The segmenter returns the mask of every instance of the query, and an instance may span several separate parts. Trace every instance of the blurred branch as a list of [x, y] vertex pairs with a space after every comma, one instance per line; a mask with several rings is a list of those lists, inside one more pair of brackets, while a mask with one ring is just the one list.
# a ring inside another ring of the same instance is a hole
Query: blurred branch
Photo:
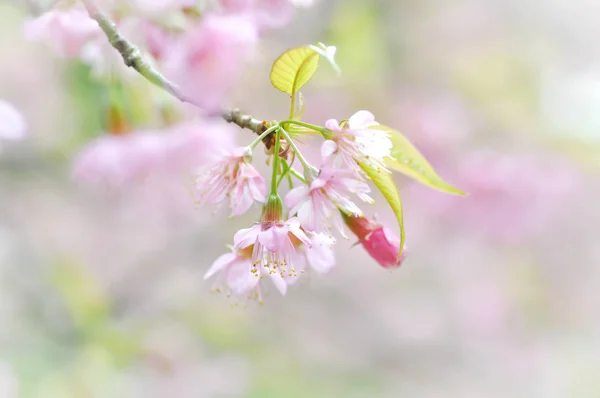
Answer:
[[[125, 65], [134, 69], [150, 82], [171, 94], [182, 102], [191, 104], [202, 109], [203, 108], [183, 94], [177, 85], [169, 80], [142, 58], [141, 52], [137, 46], [125, 38], [119, 31], [117, 27], [96, 5], [93, 0], [81, 0], [91, 18], [95, 20], [105, 34], [110, 44], [119, 52], [123, 59]], [[260, 135], [265, 130], [266, 123], [260, 120], [254, 118], [250, 115], [242, 114], [239, 109], [225, 109], [220, 112], [220, 116], [228, 122], [236, 124], [241, 128], [247, 128]]]

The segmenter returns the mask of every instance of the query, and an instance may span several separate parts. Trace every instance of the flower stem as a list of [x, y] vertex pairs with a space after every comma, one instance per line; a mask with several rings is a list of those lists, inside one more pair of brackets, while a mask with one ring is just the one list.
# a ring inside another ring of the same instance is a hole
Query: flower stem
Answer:
[[276, 125], [272, 126], [265, 131], [252, 141], [247, 147], [251, 150], [253, 150], [266, 136], [270, 134], [275, 130], [279, 128], [279, 124], [274, 124]]
[[283, 129], [277, 129], [276, 134], [273, 154], [274, 158], [273, 159], [273, 170], [272, 174], [270, 194], [273, 195], [277, 195], [277, 177], [279, 170], [279, 161], [280, 157], [279, 153], [280, 143], [280, 133]]
[[297, 178], [303, 183], [308, 185], [308, 181], [305, 179], [303, 175], [293, 168], [290, 168], [289, 173], [291, 175], [292, 175]]
[[327, 130], [327, 129], [321, 126], [311, 124], [300, 121], [294, 120], [285, 120], [280, 122], [280, 124], [282, 127], [288, 124], [291, 124], [301, 126], [310, 129], [314, 131], [317, 131], [324, 135], [326, 134]]
[[[303, 166], [305, 176], [313, 174], [316, 176], [318, 172], [304, 157], [287, 131], [281, 126], [280, 132], [288, 142], [300, 162]], [[280, 127], [283, 123], [279, 123]]]

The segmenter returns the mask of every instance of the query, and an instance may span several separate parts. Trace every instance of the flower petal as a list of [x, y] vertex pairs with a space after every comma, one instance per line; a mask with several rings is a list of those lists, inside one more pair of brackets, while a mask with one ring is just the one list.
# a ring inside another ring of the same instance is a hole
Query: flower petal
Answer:
[[239, 230], [234, 236], [234, 247], [237, 249], [242, 249], [247, 247], [255, 243], [260, 232], [261, 228], [260, 223], [254, 226], [249, 228]]
[[222, 271], [237, 258], [236, 253], [226, 253], [217, 258], [213, 263], [209, 269], [204, 276], [204, 280], [208, 279], [217, 273]]
[[364, 110], [360, 110], [353, 115], [349, 118], [349, 122], [348, 124], [351, 129], [364, 129], [374, 125], [380, 124], [376, 122], [374, 116], [371, 112]]

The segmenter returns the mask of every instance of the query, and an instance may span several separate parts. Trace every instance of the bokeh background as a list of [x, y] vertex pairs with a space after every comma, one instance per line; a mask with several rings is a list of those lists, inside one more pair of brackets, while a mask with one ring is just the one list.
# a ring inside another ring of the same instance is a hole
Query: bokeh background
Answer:
[[[511, 0], [319, 1], [312, 8], [297, 11], [291, 24], [268, 33], [261, 42], [260, 55], [237, 90], [236, 105], [264, 120], [286, 118], [289, 98], [270, 87], [268, 73], [271, 61], [285, 48], [320, 41], [337, 46], [342, 78], [323, 67], [304, 90], [307, 107], [305, 121], [321, 124], [328, 118], [344, 119], [359, 109], [370, 109], [381, 123], [396, 127], [414, 142], [447, 181], [470, 193], [466, 198], [451, 197], [397, 176], [404, 202], [409, 255], [402, 267], [392, 272], [381, 268], [351, 240], [337, 243], [337, 267], [326, 278], [308, 274], [283, 297], [270, 289], [262, 307], [209, 292], [213, 286], [202, 277], [214, 259], [224, 252], [236, 230], [255, 221], [258, 209], [234, 220], [187, 200], [193, 181], [174, 199], [161, 188], [149, 187], [122, 192], [83, 189], [71, 179], [72, 161], [80, 149], [101, 131], [102, 90], [81, 62], [61, 60], [45, 47], [24, 39], [22, 26], [29, 9], [26, 3], [0, 1], [0, 97], [21, 108], [29, 124], [27, 140], [3, 144], [0, 160], [0, 397], [393, 397], [536, 397], [600, 397], [600, 248], [598, 241], [600, 182], [600, 3], [588, 0], [519, 1]], [[394, 219], [381, 198], [366, 213], [393, 227]], [[249, 131], [236, 132], [238, 143], [250, 142]]]

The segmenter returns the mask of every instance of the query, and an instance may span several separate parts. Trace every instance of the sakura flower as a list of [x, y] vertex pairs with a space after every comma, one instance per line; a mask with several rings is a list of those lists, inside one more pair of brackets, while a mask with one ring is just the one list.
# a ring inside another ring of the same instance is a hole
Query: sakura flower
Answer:
[[150, 132], [137, 132], [124, 135], [109, 135], [101, 137], [88, 145], [77, 157], [74, 164], [73, 176], [77, 180], [95, 184], [104, 184], [112, 186], [118, 186], [142, 179], [163, 166], [164, 162], [163, 141], [161, 136]]
[[344, 237], [345, 236], [342, 219], [338, 207], [353, 214], [362, 214], [361, 210], [350, 198], [350, 193], [356, 193], [364, 202], [373, 202], [368, 195], [370, 188], [364, 181], [359, 180], [353, 170], [337, 168], [333, 164], [331, 156], [337, 145], [329, 140], [323, 143], [321, 150], [323, 164], [318, 176], [308, 186], [304, 185], [291, 190], [286, 197], [286, 204], [290, 209], [290, 214], [297, 214], [301, 224], [305, 230], [321, 232], [327, 230], [329, 219]]
[[302, 244], [309, 248], [313, 247], [311, 241], [301, 228], [297, 218], [293, 217], [286, 221], [263, 221], [250, 228], [239, 230], [234, 237], [234, 249], [240, 251], [253, 246], [252, 257], [252, 266], [251, 273], [258, 280], [263, 273], [270, 276], [273, 282], [282, 295], [286, 294], [288, 285], [296, 281], [305, 264], [305, 260], [298, 246]]
[[311, 241], [311, 246], [305, 246], [304, 249], [307, 261], [311, 268], [318, 273], [323, 274], [329, 273], [335, 265], [335, 255], [332, 247], [335, 243], [335, 239], [326, 233], [310, 233], [309, 231], [308, 235]]
[[264, 202], [266, 198], [266, 186], [264, 180], [258, 171], [250, 164], [245, 160], [248, 154], [246, 148], [240, 147], [230, 151], [226, 151], [224, 156], [221, 161], [217, 162], [198, 178], [197, 183], [198, 195], [201, 202], [209, 202], [215, 204], [219, 204], [229, 198], [232, 215], [239, 216], [248, 210], [254, 201]]
[[398, 256], [400, 249], [400, 238], [395, 235], [391, 230], [364, 217], [360, 216], [344, 215], [344, 220], [353, 233], [358, 237], [359, 241], [372, 258], [376, 260], [383, 268], [396, 268], [400, 266], [406, 257], [406, 244], [404, 247], [401, 256]]
[[374, 119], [373, 114], [365, 110], [361, 110], [351, 116], [346, 125], [342, 127], [338, 121], [334, 119], [326, 121], [325, 126], [331, 131], [332, 135], [330, 139], [336, 144], [336, 152], [339, 156], [344, 164], [352, 169], [357, 169], [356, 160], [364, 162], [380, 170], [387, 171], [384, 161], [386, 157], [390, 157], [392, 144], [386, 131], [370, 128], [379, 124]]
[[161, 177], [165, 179], [172, 179], [178, 176], [190, 176], [199, 168], [215, 162], [218, 158], [214, 154], [233, 147], [233, 135], [229, 133], [232, 127], [221, 121], [208, 121], [198, 118], [189, 120], [158, 130], [147, 130], [129, 131], [129, 126], [124, 126], [120, 117], [109, 119], [112, 133], [101, 137], [89, 143], [77, 157], [74, 164], [73, 176], [80, 181], [117, 186], [125, 184], [142, 182], [148, 177]]
[[239, 15], [224, 15], [207, 14], [198, 25], [185, 32], [180, 39], [172, 44], [170, 49], [164, 55], [164, 64], [166, 75], [173, 79], [180, 87], [185, 96], [208, 111], [217, 111], [235, 85], [238, 76], [243, 69], [245, 63], [252, 54], [258, 39], [258, 35], [255, 25], [246, 17]]
[[240, 15], [244, 15], [250, 19], [260, 30], [267, 28], [276, 28], [284, 26], [291, 20], [294, 8], [294, 2], [289, 0], [221, 0], [221, 6], [225, 12]]
[[244, 250], [232, 250], [232, 252], [220, 256], [212, 265], [204, 276], [205, 280], [219, 274], [219, 280], [217, 283], [221, 282], [236, 295], [241, 296], [249, 293], [257, 288], [259, 280], [252, 271], [252, 247], [249, 247]]
[[25, 135], [26, 125], [25, 119], [19, 111], [10, 103], [0, 100], [0, 139], [11, 140], [16, 140], [20, 139]]
[[51, 10], [32, 20], [25, 23], [25, 34], [30, 40], [43, 41], [52, 47], [55, 52], [64, 57], [78, 57], [85, 44], [97, 38], [101, 37], [101, 31], [97, 23], [89, 17], [86, 11], [81, 7], [74, 7], [72, 8]]

